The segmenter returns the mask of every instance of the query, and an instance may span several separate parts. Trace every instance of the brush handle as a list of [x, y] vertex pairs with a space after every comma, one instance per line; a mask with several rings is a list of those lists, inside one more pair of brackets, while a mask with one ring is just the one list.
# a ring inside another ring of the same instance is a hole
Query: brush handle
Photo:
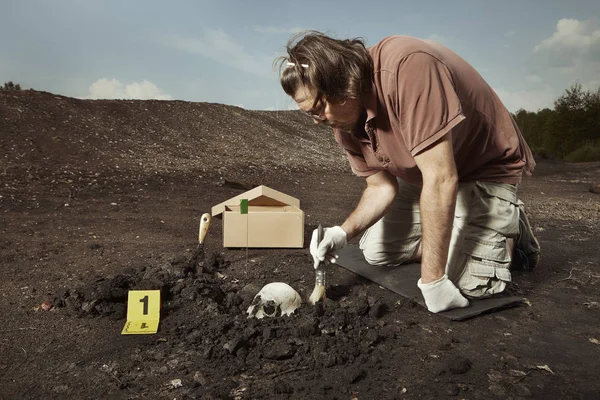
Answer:
[[[325, 284], [325, 277], [324, 262], [320, 262], [318, 268], [317, 266], [316, 275], [316, 285], [324, 286]], [[319, 224], [317, 230], [317, 246], [319, 245], [322, 240], [324, 236], [324, 229], [321, 224]]]

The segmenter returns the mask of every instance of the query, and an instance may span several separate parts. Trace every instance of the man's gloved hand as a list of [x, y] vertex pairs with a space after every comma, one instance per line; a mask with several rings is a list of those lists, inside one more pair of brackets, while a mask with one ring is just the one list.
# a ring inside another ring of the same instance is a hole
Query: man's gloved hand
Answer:
[[328, 261], [334, 263], [337, 258], [337, 251], [347, 244], [347, 233], [339, 226], [335, 226], [328, 228], [324, 228], [323, 238], [319, 244], [317, 244], [317, 239], [318, 233], [316, 228], [313, 232], [310, 245], [310, 252], [313, 257], [314, 263], [314, 268], [317, 269], [320, 262], [325, 260], [326, 256]]
[[417, 284], [421, 291], [425, 300], [428, 310], [433, 313], [436, 313], [455, 308], [467, 307], [470, 303], [465, 297], [464, 298], [457, 287], [448, 278], [446, 274], [443, 277], [431, 283], [423, 284], [419, 278]]

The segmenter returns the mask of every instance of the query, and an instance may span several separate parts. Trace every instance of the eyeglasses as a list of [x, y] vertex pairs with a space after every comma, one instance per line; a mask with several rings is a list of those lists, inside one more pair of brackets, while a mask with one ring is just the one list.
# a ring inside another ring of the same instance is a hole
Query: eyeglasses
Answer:
[[321, 100], [319, 106], [318, 104], [317, 108], [306, 111], [307, 110], [300, 110], [304, 113], [315, 120], [324, 121], [328, 118], [322, 116], [323, 112], [324, 112], [327, 105], [326, 101], [322, 100]]

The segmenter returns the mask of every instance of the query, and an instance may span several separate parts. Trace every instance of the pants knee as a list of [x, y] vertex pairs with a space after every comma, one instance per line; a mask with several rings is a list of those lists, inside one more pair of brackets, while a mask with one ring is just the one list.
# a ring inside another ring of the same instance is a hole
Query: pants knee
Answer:
[[396, 266], [411, 261], [416, 248], [405, 251], [386, 251], [367, 246], [368, 247], [361, 248], [365, 259], [370, 265], [377, 266]]

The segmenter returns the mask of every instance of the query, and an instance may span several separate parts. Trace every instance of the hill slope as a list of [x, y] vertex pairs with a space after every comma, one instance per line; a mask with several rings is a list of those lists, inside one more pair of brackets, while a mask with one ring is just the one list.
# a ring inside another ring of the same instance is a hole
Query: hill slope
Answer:
[[180, 172], [213, 175], [231, 175], [244, 174], [258, 176], [272, 169], [290, 172], [304, 172], [310, 170], [348, 171], [348, 165], [329, 128], [316, 125], [298, 111], [250, 111], [228, 105], [179, 101], [99, 100], [83, 100], [29, 90], [28, 91], [0, 93], [0, 144], [2, 168], [6, 171], [33, 178], [37, 171], [52, 169], [58, 174], [96, 175], [128, 172], [128, 176]]

